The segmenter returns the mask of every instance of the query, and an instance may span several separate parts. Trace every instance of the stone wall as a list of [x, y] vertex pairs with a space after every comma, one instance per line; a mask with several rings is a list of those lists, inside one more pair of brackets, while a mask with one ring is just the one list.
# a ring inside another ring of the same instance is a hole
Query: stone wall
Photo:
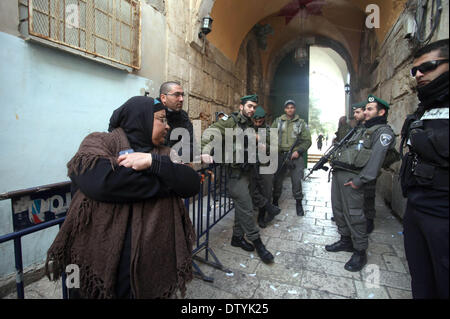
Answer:
[[[243, 42], [236, 62], [230, 60], [206, 40], [199, 40], [195, 26], [200, 20], [194, 13], [182, 15], [182, 12], [188, 12], [194, 8], [189, 8], [189, 3], [180, 3], [176, 1], [177, 9], [175, 9], [175, 0], [168, 0], [166, 4], [166, 16], [168, 29], [166, 47], [167, 47], [166, 80], [177, 80], [181, 82], [187, 94], [184, 107], [192, 120], [202, 120], [202, 131], [214, 121], [216, 112], [223, 111], [228, 114], [238, 109], [240, 97], [247, 93], [247, 82], [248, 64], [247, 43], [256, 41], [254, 33], [250, 33]], [[262, 78], [262, 67], [257, 68], [251, 68], [253, 77]], [[259, 54], [252, 51], [252, 55]]]
[[[413, 18], [416, 11], [416, 1], [408, 1], [403, 12], [386, 37], [382, 44], [378, 44], [372, 31], [366, 31], [362, 38], [359, 69], [356, 92], [353, 101], [363, 100], [370, 92], [390, 102], [391, 107], [389, 111], [388, 121], [396, 135], [396, 146], [399, 150], [400, 140], [400, 134], [404, 119], [416, 109], [419, 101], [416, 96], [415, 81], [410, 75], [410, 69], [412, 64], [414, 51], [419, 47], [417, 42], [409, 38], [405, 38], [408, 22]], [[377, 182], [377, 191], [391, 207], [394, 213], [400, 217], [403, 217], [406, 202], [401, 193], [398, 174], [401, 162], [397, 162], [387, 170], [383, 170]], [[448, 26], [448, 1], [444, 1], [440, 24], [433, 36], [431, 42], [448, 37], [448, 29], [444, 26]], [[430, 19], [430, 7], [426, 19]], [[427, 35], [430, 29], [427, 25]]]

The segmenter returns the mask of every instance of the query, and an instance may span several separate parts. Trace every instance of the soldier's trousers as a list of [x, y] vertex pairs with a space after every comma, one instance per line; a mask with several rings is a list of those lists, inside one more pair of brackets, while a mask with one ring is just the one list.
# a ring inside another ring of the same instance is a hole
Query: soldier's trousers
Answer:
[[375, 209], [375, 204], [376, 182], [376, 178], [375, 180], [364, 185], [364, 213], [367, 219], [374, 219], [375, 217], [376, 210]]
[[234, 202], [235, 208], [235, 213], [233, 231], [233, 236], [238, 237], [247, 236], [247, 239], [252, 241], [259, 238], [259, 229], [253, 217], [253, 206], [252, 199], [249, 188], [250, 176], [249, 172], [244, 173], [237, 169], [233, 169], [229, 168], [229, 178], [227, 186], [230, 195]]
[[269, 202], [271, 202], [272, 196], [273, 178], [273, 174], [260, 174], [258, 169], [253, 169], [251, 172], [250, 183], [249, 188], [250, 186], [250, 194], [251, 194], [254, 206], [258, 208], [262, 208]]
[[334, 170], [332, 176], [331, 199], [334, 218], [340, 235], [343, 236], [351, 237], [355, 249], [360, 250], [364, 250], [368, 248], [367, 220], [363, 210], [364, 202], [364, 186], [358, 189], [354, 189], [350, 186], [344, 186], [344, 184], [357, 176], [356, 174], [341, 170]]
[[[295, 165], [295, 169], [286, 169], [286, 166], [281, 172], [277, 172], [274, 177], [273, 188], [273, 198], [280, 198], [282, 191], [282, 187], [285, 176], [289, 174], [291, 178], [292, 190], [293, 197], [297, 200], [303, 200], [302, 185], [302, 180], [304, 176], [304, 160], [302, 155], [300, 157], [292, 161]], [[281, 152], [280, 153], [278, 159], [278, 165], [281, 166], [283, 157]]]
[[[404, 242], [406, 258], [407, 259], [412, 281], [411, 282], [412, 294], [414, 299], [449, 299], [449, 219], [427, 214], [417, 208], [408, 200], [403, 222], [404, 230]], [[447, 212], [448, 210], [448, 201], [447, 203]]]

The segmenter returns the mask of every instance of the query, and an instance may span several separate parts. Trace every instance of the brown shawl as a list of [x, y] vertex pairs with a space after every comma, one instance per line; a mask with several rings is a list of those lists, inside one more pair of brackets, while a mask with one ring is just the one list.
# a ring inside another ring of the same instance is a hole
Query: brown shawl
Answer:
[[[46, 271], [48, 278], [52, 274], [55, 281], [69, 264], [77, 264], [80, 270], [80, 292], [84, 298], [113, 298], [117, 271], [125, 236], [128, 218], [132, 209], [131, 267], [130, 271], [132, 292], [136, 298], [169, 298], [179, 289], [184, 298], [187, 282], [193, 278], [191, 253], [195, 235], [188, 213], [180, 197], [173, 195], [169, 197], [150, 199], [127, 204], [104, 203], [93, 200], [84, 195], [81, 191], [77, 191], [72, 200], [66, 219], [47, 254]], [[131, 148], [123, 129], [119, 128], [109, 133], [92, 133], [84, 139], [78, 151], [68, 164], [68, 174], [78, 174], [94, 167], [98, 158], [106, 158], [110, 160], [112, 167], [116, 167], [117, 153], [122, 150]], [[152, 151], [166, 156], [169, 152], [169, 148], [161, 147]]]

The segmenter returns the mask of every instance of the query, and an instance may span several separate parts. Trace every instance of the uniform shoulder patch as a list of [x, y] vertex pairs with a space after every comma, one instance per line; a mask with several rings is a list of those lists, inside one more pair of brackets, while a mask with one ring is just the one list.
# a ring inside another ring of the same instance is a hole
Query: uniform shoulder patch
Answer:
[[448, 120], [449, 118], [449, 108], [447, 107], [445, 108], [437, 108], [431, 109], [426, 111], [422, 117], [421, 120], [431, 120], [444, 119]]
[[228, 115], [225, 115], [220, 119], [224, 121], [228, 120], [229, 116]]
[[385, 147], [389, 145], [392, 141], [393, 139], [391, 135], [384, 133], [380, 135], [380, 140], [381, 144]]

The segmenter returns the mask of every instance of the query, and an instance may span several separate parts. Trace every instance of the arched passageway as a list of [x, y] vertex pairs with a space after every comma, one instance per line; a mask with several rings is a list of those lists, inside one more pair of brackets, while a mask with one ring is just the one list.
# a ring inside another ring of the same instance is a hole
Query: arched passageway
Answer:
[[[209, 7], [214, 23], [213, 31], [208, 36], [208, 41], [225, 56], [237, 65], [246, 64], [245, 93], [259, 93], [263, 105], [271, 117], [281, 113], [279, 109], [283, 99], [292, 93], [300, 98], [302, 105], [309, 105], [305, 76], [309, 72], [307, 67], [302, 71], [293, 64], [287, 68], [289, 57], [302, 45], [316, 45], [331, 48], [340, 54], [345, 61], [352, 80], [357, 78], [361, 39], [365, 29], [366, 10], [367, 5], [364, 1], [354, 0], [325, 1], [311, 0], [278, 0], [270, 1], [204, 0], [200, 6], [204, 12]], [[406, 0], [394, 1], [377, 0], [373, 2], [380, 9], [381, 27], [373, 31], [376, 38], [382, 39], [400, 13]], [[287, 67], [286, 72], [291, 73], [298, 68], [299, 75], [293, 79], [303, 83], [296, 92], [285, 92], [279, 87], [286, 86], [283, 82], [281, 69]], [[242, 49], [247, 52], [245, 63], [240, 62]], [[308, 119], [308, 112], [306, 107], [300, 114]], [[357, 83], [352, 81], [351, 85], [356, 89]], [[347, 101], [347, 115], [349, 101]]]

